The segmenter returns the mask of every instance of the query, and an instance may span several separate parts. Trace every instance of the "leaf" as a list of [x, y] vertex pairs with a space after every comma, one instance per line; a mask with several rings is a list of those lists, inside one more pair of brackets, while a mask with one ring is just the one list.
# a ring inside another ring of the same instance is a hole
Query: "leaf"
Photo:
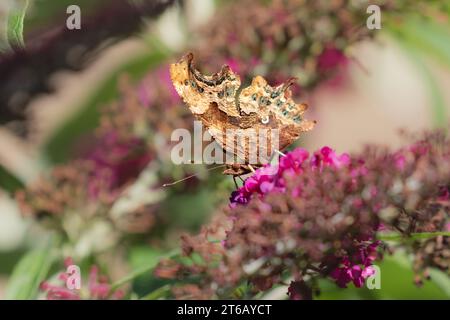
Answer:
[[142, 297], [140, 300], [156, 300], [169, 297], [170, 291], [170, 285], [165, 285], [156, 289]]
[[382, 262], [378, 264], [381, 271], [381, 290], [370, 290], [374, 291], [378, 298], [385, 299], [446, 299], [448, 298], [444, 291], [432, 281], [425, 281], [421, 287], [417, 287], [414, 283], [414, 273], [412, 269], [412, 258], [404, 252], [399, 250], [392, 256], [386, 256]]
[[168, 253], [162, 254], [158, 254], [157, 251], [153, 251], [151, 250], [147, 252], [148, 256], [147, 257], [148, 260], [146, 264], [142, 265], [141, 264], [145, 259], [139, 258], [140, 266], [133, 271], [131, 273], [115, 282], [111, 287], [111, 291], [113, 291], [125, 284], [134, 280], [139, 277], [147, 274], [151, 274], [153, 270], [162, 259], [171, 259], [181, 254], [179, 249], [174, 249]]
[[53, 246], [53, 241], [51, 239], [46, 248], [35, 249], [26, 253], [16, 265], [13, 271], [6, 290], [6, 299], [11, 300], [23, 300], [34, 299], [37, 297], [39, 285], [47, 276], [53, 262], [52, 250], [50, 250]]
[[134, 269], [145, 267], [150, 267], [156, 266], [164, 252], [147, 246], [140, 246], [136, 247], [133, 247], [130, 252], [130, 258], [129, 256], [130, 263]]
[[423, 79], [427, 87], [433, 109], [435, 126], [440, 127], [447, 127], [447, 111], [445, 101], [437, 81], [427, 65], [424, 58], [429, 57], [433, 58], [450, 69], [450, 23], [440, 23], [414, 16], [405, 19], [404, 23], [399, 25], [392, 23], [388, 23], [388, 29], [403, 47], [410, 58], [415, 64]]
[[448, 298], [450, 299], [450, 276], [441, 271], [436, 269], [429, 269], [431, 281], [434, 283], [443, 291], [447, 294]]
[[163, 210], [171, 220], [173, 225], [189, 230], [198, 230], [202, 224], [214, 210], [216, 204], [218, 200], [215, 198], [217, 194], [216, 190], [209, 188], [202, 188], [201, 190], [197, 190], [190, 192], [170, 194], [163, 203], [162, 206]]
[[408, 52], [411, 59], [416, 65], [418, 70], [421, 72], [422, 78], [426, 85], [428, 90], [428, 93], [430, 97], [434, 115], [434, 122], [435, 126], [445, 128], [447, 125], [447, 117], [446, 104], [440, 88], [434, 76], [431, 72], [421, 56], [414, 48], [410, 48]]
[[0, 166], [0, 189], [2, 189], [6, 191], [11, 194], [20, 189], [24, 187], [24, 185], [21, 180], [8, 171], [8, 170], [1, 165]]
[[439, 23], [435, 21], [416, 18], [418, 19], [408, 19], [403, 29], [403, 33], [406, 33], [406, 41], [424, 53], [435, 57], [440, 62], [450, 68], [450, 25], [448, 22], [444, 23]]
[[24, 36], [23, 38], [24, 25], [24, 21], [26, 14], [28, 8], [29, 2], [28, 0], [20, 0], [16, 2], [16, 6], [12, 8], [8, 16], [7, 28], [6, 33], [7, 31], [7, 39], [10, 46], [15, 49], [21, 49], [25, 47]]

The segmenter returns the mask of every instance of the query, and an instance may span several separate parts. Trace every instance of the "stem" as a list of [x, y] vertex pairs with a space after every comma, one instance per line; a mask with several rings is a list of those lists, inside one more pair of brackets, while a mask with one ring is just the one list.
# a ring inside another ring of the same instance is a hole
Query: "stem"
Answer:
[[[155, 268], [157, 264], [148, 264], [150, 265], [136, 270], [119, 280], [113, 283], [111, 287], [110, 292], [114, 291], [123, 285], [147, 273], [149, 273]], [[159, 259], [159, 261], [162, 259], [169, 259], [174, 257], [180, 253], [180, 249], [175, 249], [170, 252], [166, 254], [161, 256]]]
[[439, 236], [450, 236], [450, 232], [424, 232], [422, 233], [413, 233], [409, 235], [403, 235], [398, 233], [384, 234], [379, 234], [378, 233], [377, 238], [384, 241], [398, 241], [407, 239], [408, 240], [417, 240], [430, 239]]
[[156, 300], [160, 298], [165, 297], [170, 290], [170, 285], [165, 285], [163, 286], [158, 288], [146, 295], [141, 298], [140, 300]]

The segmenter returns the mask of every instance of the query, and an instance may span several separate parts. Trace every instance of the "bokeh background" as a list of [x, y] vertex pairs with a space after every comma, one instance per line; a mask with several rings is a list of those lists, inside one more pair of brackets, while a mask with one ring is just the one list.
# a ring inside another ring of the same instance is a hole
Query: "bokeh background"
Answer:
[[[174, 166], [170, 160], [170, 132], [175, 128], [191, 126], [193, 118], [171, 87], [167, 66], [189, 51], [194, 52], [199, 68], [206, 72], [214, 72], [227, 62], [248, 84], [252, 76], [262, 74], [274, 85], [294, 76], [299, 79], [294, 91], [297, 100], [310, 104], [307, 118], [319, 121], [316, 128], [302, 137], [298, 144], [311, 151], [327, 145], [339, 152], [358, 152], [369, 142], [396, 148], [404, 143], [400, 130], [415, 132], [448, 126], [450, 110], [450, 41], [449, 6], [443, 1], [381, 1], [381, 30], [367, 30], [367, 1], [262, 1], [230, 1], [196, 0], [174, 1], [2, 0], [0, 4], [0, 194], [0, 298], [40, 298], [38, 283], [61, 270], [63, 257], [71, 256], [86, 270], [91, 263], [99, 264], [114, 281], [142, 267], [157, 263], [160, 257], [179, 245], [179, 235], [183, 232], [195, 233], [213, 216], [216, 208], [227, 205], [229, 194], [235, 188], [232, 179], [198, 165]], [[338, 289], [333, 283], [324, 283], [321, 298], [341, 299], [450, 298], [450, 279], [436, 270], [434, 279], [418, 289], [413, 283], [413, 273], [408, 266], [408, 255], [398, 252], [383, 261], [382, 290]], [[129, 284], [136, 296], [144, 296], [164, 284], [150, 275], [143, 275]], [[67, 7], [73, 3], [81, 7], [81, 30], [66, 30]], [[198, 176], [169, 188], [161, 185], [191, 174]], [[285, 287], [269, 293], [267, 297], [286, 298]], [[29, 287], [21, 287], [21, 277], [29, 280]], [[39, 255], [43, 247], [52, 257]]]

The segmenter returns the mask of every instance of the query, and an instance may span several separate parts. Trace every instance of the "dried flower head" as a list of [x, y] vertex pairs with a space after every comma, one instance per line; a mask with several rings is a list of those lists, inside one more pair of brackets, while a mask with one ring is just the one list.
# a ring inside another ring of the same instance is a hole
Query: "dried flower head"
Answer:
[[[407, 237], [415, 232], [444, 230], [449, 221], [448, 207], [441, 207], [437, 211], [435, 203], [446, 199], [441, 187], [450, 185], [450, 146], [448, 137], [440, 131], [426, 135], [414, 144], [394, 152], [375, 146], [369, 147], [362, 153], [351, 156], [345, 154], [339, 155], [327, 146], [310, 156], [306, 150], [299, 148], [289, 153], [280, 160], [276, 175], [266, 175], [267, 166], [260, 169], [243, 184], [231, 197], [231, 206], [224, 214], [227, 218], [218, 219], [209, 229], [205, 227], [199, 236], [182, 238], [185, 256], [192, 258], [191, 263], [172, 264], [169, 276], [200, 275], [200, 280], [196, 285], [202, 294], [210, 291], [212, 297], [226, 298], [233, 297], [235, 289], [247, 281], [251, 286], [246, 289], [250, 292], [264, 291], [278, 284], [284, 284], [290, 278], [294, 279], [289, 288], [290, 298], [309, 298], [317, 288], [317, 279], [324, 276], [333, 279], [343, 288], [351, 282], [357, 287], [361, 287], [366, 279], [376, 272], [372, 266], [375, 260], [381, 257], [382, 246], [377, 236], [382, 222], [384, 229], [397, 231]], [[431, 248], [427, 242], [413, 241], [413, 246], [409, 246], [424, 262], [419, 268], [434, 264], [448, 269], [447, 248], [445, 244], [449, 237], [436, 238], [437, 245]], [[221, 227], [227, 236], [221, 237], [216, 235], [217, 226]]]
[[[120, 96], [117, 101], [103, 108], [99, 126], [93, 139], [82, 139], [85, 144], [78, 147], [79, 157], [66, 164], [56, 166], [48, 173], [42, 175], [39, 180], [31, 184], [24, 190], [18, 192], [17, 196], [23, 213], [34, 217], [43, 218], [53, 226], [68, 233], [73, 233], [74, 226], [73, 217], [78, 216], [81, 224], [85, 226], [100, 220], [109, 225], [108, 229], [116, 229], [121, 232], [146, 232], [159, 220], [156, 214], [159, 200], [163, 197], [163, 191], [159, 187], [163, 182], [158, 183], [159, 176], [167, 175], [161, 164], [170, 154], [170, 135], [173, 128], [187, 127], [191, 125], [190, 114], [183, 115], [184, 109], [179, 107], [180, 100], [174, 90], [166, 67], [161, 67], [151, 72], [135, 87], [126, 76], [122, 77], [119, 82]], [[126, 214], [114, 216], [115, 204], [126, 195], [138, 181], [142, 173], [148, 169], [153, 177], [144, 181], [149, 194], [147, 199], [137, 199], [135, 204], [129, 205]]]

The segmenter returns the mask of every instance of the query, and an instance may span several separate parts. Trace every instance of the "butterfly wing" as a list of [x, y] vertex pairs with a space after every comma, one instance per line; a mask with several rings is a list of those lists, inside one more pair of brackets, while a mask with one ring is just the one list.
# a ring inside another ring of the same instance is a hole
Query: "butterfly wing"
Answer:
[[241, 84], [239, 76], [234, 73], [228, 66], [223, 66], [221, 70], [217, 73], [209, 76], [203, 75], [193, 66], [193, 56], [191, 53], [186, 55], [177, 63], [171, 65], [170, 70], [171, 78], [176, 90], [194, 114], [199, 115], [205, 113], [210, 106], [216, 106], [227, 115], [237, 117], [239, 114], [235, 99], [237, 91]]
[[[279, 139], [278, 148], [274, 142], [268, 144], [267, 153], [273, 152], [275, 148], [281, 151], [298, 139], [302, 133], [312, 130], [317, 122], [304, 119], [303, 115], [308, 108], [307, 104], [302, 103], [298, 104], [292, 100], [292, 93], [289, 88], [296, 79], [292, 78], [280, 85], [275, 87], [270, 86], [264, 78], [260, 76], [256, 76], [252, 81], [251, 85], [243, 89], [239, 97], [239, 107], [242, 112], [249, 115], [258, 114], [258, 119], [253, 125], [257, 130], [278, 129]], [[260, 148], [264, 148], [263, 144]]]
[[251, 85], [238, 92], [241, 84], [239, 77], [227, 66], [222, 67], [221, 72], [208, 76], [203, 75], [193, 67], [193, 54], [188, 54], [177, 63], [171, 65], [170, 72], [173, 83], [178, 93], [193, 113], [200, 119], [211, 135], [220, 145], [224, 151], [235, 156], [238, 162], [248, 164], [260, 164], [262, 159], [267, 160], [274, 151], [284, 149], [298, 139], [301, 133], [312, 130], [316, 122], [304, 119], [303, 115], [307, 108], [307, 104], [298, 104], [293, 101], [290, 88], [295, 79], [290, 79], [286, 82], [276, 87], [269, 86], [263, 77], [258, 76], [253, 79]]

